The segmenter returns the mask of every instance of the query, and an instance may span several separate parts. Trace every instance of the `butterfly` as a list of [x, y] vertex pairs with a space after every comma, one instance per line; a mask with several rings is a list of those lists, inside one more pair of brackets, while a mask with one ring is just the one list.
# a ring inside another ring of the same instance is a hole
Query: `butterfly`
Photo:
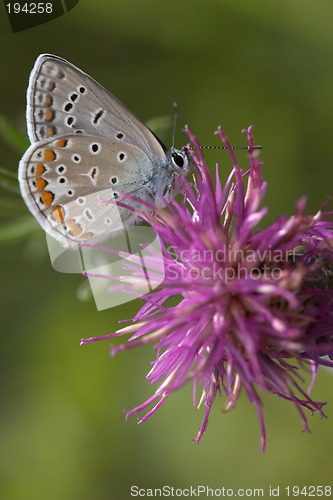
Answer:
[[30, 76], [27, 94], [27, 128], [31, 145], [22, 157], [19, 166], [19, 179], [22, 196], [28, 208], [45, 231], [67, 248], [85, 242], [93, 243], [107, 239], [113, 232], [138, 221], [137, 209], [147, 211], [149, 207], [161, 207], [176, 194], [179, 177], [186, 176], [193, 166], [191, 154], [187, 148], [179, 149], [172, 147], [168, 150], [147, 126], [138, 119], [115, 97], [92, 78], [67, 61], [54, 55], [42, 54], [37, 59]]

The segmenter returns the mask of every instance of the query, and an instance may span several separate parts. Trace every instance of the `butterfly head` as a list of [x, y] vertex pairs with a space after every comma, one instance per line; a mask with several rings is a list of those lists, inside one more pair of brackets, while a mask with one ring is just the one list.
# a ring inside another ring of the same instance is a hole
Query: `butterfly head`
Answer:
[[180, 186], [178, 179], [186, 177], [195, 164], [190, 152], [187, 148], [177, 149], [173, 147], [168, 151], [166, 153], [166, 160], [165, 169], [161, 170], [155, 178], [154, 182], [155, 200], [156, 206], [163, 206], [165, 202], [161, 199], [171, 199], [179, 192]]
[[189, 150], [185, 147], [180, 150], [172, 147], [169, 153], [169, 164], [177, 176], [187, 176], [190, 171], [193, 167], [194, 161]]

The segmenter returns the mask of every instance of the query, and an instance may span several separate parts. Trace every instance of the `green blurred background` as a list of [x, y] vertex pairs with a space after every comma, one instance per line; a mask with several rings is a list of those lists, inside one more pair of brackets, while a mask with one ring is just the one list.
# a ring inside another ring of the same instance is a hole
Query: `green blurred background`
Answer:
[[[167, 485], [183, 488], [200, 484], [218, 487], [243, 488], [294, 485], [332, 485], [333, 417], [332, 374], [321, 369], [313, 396], [319, 400], [327, 400], [327, 419], [309, 418], [312, 434], [304, 434], [297, 412], [291, 405], [268, 395], [263, 396], [268, 438], [266, 454], [259, 453], [260, 433], [255, 410], [243, 395], [235, 411], [225, 415], [220, 412], [222, 401], [216, 401], [207, 432], [198, 447], [192, 443], [204, 412], [191, 407], [191, 387], [174, 394], [159, 412], [142, 426], [137, 426], [135, 416], [126, 423], [122, 409], [136, 406], [154, 391], [145, 379], [154, 355], [150, 346], [110, 358], [107, 342], [79, 348], [80, 337], [106, 334], [116, 329], [118, 320], [131, 317], [139, 307], [139, 301], [98, 313], [92, 301], [82, 302], [77, 295], [85, 280], [81, 276], [61, 274], [53, 271], [48, 258], [44, 234], [38, 228], [34, 233], [0, 245], [1, 295], [1, 323], [0, 500], [100, 500], [130, 498], [130, 484], [146, 488]], [[38, 54], [48, 52], [64, 57], [94, 77], [120, 99], [144, 121], [153, 117], [172, 115], [172, 101], [180, 102], [180, 115], [176, 138], [177, 147], [187, 142], [181, 127], [187, 123], [203, 144], [220, 144], [213, 132], [220, 123], [234, 145], [247, 143], [240, 130], [253, 122], [255, 142], [263, 146], [264, 175], [269, 184], [266, 201], [272, 220], [282, 213], [292, 213], [296, 199], [305, 193], [309, 198], [309, 211], [316, 211], [328, 194], [332, 196], [333, 164], [333, 5], [332, 1], [277, 0], [252, 2], [229, 0], [121, 0], [81, 0], [75, 8], [63, 17], [29, 30], [12, 34], [2, 3], [0, 7], [0, 49], [1, 53], [0, 112], [25, 134], [25, 96], [29, 73]], [[33, 220], [27, 211], [2, 211], [0, 218], [2, 231]], [[20, 154], [1, 139], [1, 166], [16, 172]], [[212, 165], [218, 160], [221, 172], [230, 170], [229, 158], [224, 151], [208, 155]], [[168, 130], [162, 139], [170, 146], [172, 131]], [[246, 166], [246, 154], [237, 155], [242, 165]]]

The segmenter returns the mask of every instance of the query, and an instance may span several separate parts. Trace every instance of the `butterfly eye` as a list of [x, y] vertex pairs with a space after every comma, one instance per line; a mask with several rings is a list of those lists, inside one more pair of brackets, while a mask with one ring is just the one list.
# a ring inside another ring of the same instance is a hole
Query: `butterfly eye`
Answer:
[[174, 163], [177, 167], [182, 168], [184, 167], [184, 159], [183, 155], [182, 155], [178, 153], [173, 153], [172, 155], [172, 159]]

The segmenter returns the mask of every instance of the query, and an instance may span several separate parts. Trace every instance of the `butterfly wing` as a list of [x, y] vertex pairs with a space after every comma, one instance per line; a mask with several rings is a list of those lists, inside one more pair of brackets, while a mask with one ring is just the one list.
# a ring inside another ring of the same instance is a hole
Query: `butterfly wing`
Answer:
[[148, 128], [138, 119], [116, 98], [92, 78], [70, 63], [63, 59], [53, 55], [43, 54], [38, 57], [30, 76], [27, 94], [27, 121], [29, 138], [32, 143], [56, 136], [63, 136], [72, 133], [94, 135], [98, 137], [107, 137], [115, 141], [135, 146], [139, 144], [141, 148], [152, 161], [158, 160], [165, 161], [165, 148]]
[[[116, 200], [120, 197], [122, 202], [136, 208], [141, 208], [139, 199], [154, 202], [154, 194], [149, 191], [150, 181], [156, 173], [150, 160], [142, 149], [129, 143], [123, 143], [120, 148], [117, 141], [103, 137], [71, 134], [47, 139], [31, 145], [22, 158], [19, 168], [19, 177], [22, 194], [29, 208], [45, 231], [67, 246], [85, 241], [94, 242], [106, 238], [111, 232], [123, 228], [123, 223], [134, 223], [137, 216], [133, 211], [117, 205]], [[135, 200], [122, 198], [123, 193], [133, 193]]]

